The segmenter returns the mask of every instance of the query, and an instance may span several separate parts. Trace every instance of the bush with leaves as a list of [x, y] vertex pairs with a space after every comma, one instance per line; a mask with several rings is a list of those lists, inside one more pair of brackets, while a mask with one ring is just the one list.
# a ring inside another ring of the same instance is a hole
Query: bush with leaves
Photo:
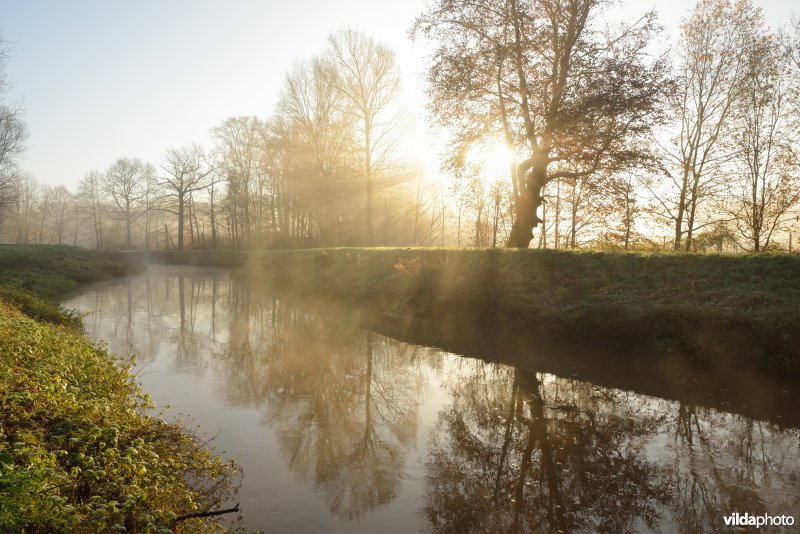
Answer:
[[231, 498], [239, 471], [235, 463], [222, 461], [205, 443], [182, 426], [146, 414], [154, 405], [132, 380], [129, 363], [117, 361], [103, 349], [91, 345], [79, 332], [60, 326], [40, 323], [0, 302], [0, 496], [0, 525], [11, 532], [96, 531], [163, 532], [173, 529], [190, 531], [210, 529], [209, 519], [176, 520], [183, 514], [207, 510]]

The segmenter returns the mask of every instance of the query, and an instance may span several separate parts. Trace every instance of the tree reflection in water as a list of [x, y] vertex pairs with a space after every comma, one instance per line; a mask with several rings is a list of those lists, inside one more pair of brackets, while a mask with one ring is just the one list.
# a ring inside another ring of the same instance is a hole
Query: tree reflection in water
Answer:
[[[436, 532], [637, 531], [715, 532], [723, 529], [722, 517], [733, 512], [800, 515], [800, 431], [734, 414], [468, 358], [398, 341], [359, 329], [358, 322], [318, 304], [268, 294], [216, 273], [155, 269], [136, 278], [104, 283], [70, 303], [85, 312], [100, 310], [84, 319], [88, 332], [118, 352], [136, 351], [143, 376], [188, 396], [208, 395], [220, 409], [254, 408], [255, 421], [264, 423], [277, 438], [276, 456], [305, 488], [311, 484], [335, 520], [354, 528], [379, 508], [399, 507], [406, 517], [422, 515]], [[248, 516], [270, 521], [278, 511], [253, 509], [266, 498], [260, 492], [249, 496]], [[232, 439], [230, 443], [259, 457], [265, 444]], [[253, 470], [268, 478], [273, 457], [259, 459]], [[420, 456], [425, 472], [416, 471], [412, 460]], [[254, 492], [281, 491], [262, 483]]]
[[787, 430], [739, 416], [594, 386], [589, 383], [526, 372], [482, 362], [461, 360], [450, 383], [453, 402], [440, 413], [437, 432], [433, 434], [428, 470], [425, 514], [436, 532], [529, 532], [536, 531], [633, 532], [642, 530], [694, 532], [716, 532], [723, 529], [723, 516], [735, 512], [783, 514], [800, 511], [797, 483], [800, 478], [800, 432], [796, 429]]
[[233, 290], [231, 294], [231, 340], [227, 357], [229, 393], [240, 405], [245, 398], [259, 402], [267, 399], [267, 423], [274, 428], [291, 471], [299, 477], [313, 482], [334, 515], [351, 520], [394, 500], [409, 450], [416, 443], [417, 409], [421, 377], [416, 368], [416, 352], [408, 347], [344, 324], [321, 320], [318, 314], [255, 293]]
[[741, 513], [800, 516], [800, 429], [780, 429], [770, 424], [713, 410], [679, 405], [672, 422], [668, 447], [673, 457], [666, 475], [672, 487], [674, 520], [687, 532], [724, 531], [723, 515], [737, 511]]
[[540, 529], [563, 532], [579, 529], [625, 532], [645, 525], [654, 526], [658, 507], [667, 500], [668, 486], [656, 478], [657, 466], [642, 456], [643, 438], [654, 433], [657, 421], [638, 421], [601, 409], [611, 402], [608, 392], [585, 383], [561, 380], [475, 361], [470, 363], [453, 390], [453, 403], [440, 416], [439, 431], [433, 439], [428, 481], [429, 499], [425, 511], [435, 530], [442, 532], [526, 532]]

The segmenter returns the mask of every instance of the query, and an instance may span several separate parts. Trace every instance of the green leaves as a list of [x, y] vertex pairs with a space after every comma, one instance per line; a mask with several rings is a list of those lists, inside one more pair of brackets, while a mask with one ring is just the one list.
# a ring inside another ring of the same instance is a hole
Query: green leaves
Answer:
[[[0, 303], [0, 514], [0, 524], [13, 530], [82, 532], [138, 530], [154, 531], [170, 526], [175, 517], [225, 498], [239, 468], [222, 460], [178, 424], [170, 424], [142, 414], [152, 403], [137, 387], [127, 369], [119, 368], [115, 357], [91, 345], [80, 333], [48, 324], [39, 323]], [[202, 531], [199, 519], [194, 528]]]
[[10, 454], [6, 453], [0, 453], [0, 472], [11, 470], [13, 462], [13, 458]]

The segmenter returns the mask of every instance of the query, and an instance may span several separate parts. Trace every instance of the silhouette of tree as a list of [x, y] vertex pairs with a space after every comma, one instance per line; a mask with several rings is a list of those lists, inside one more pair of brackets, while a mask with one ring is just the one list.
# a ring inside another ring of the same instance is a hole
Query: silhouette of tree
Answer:
[[329, 81], [347, 104], [344, 112], [353, 115], [355, 131], [354, 139], [361, 154], [361, 169], [366, 185], [366, 222], [367, 244], [373, 246], [373, 191], [377, 175], [386, 169], [398, 141], [402, 129], [396, 107], [396, 101], [400, 87], [400, 74], [393, 51], [373, 38], [357, 30], [343, 30], [329, 37], [327, 53], [325, 57]]
[[111, 199], [116, 210], [125, 224], [125, 248], [132, 248], [132, 231], [133, 225], [137, 219], [146, 213], [146, 204], [147, 190], [152, 181], [152, 177], [156, 172], [152, 165], [144, 163], [137, 159], [120, 158], [104, 173], [104, 189]]
[[728, 192], [733, 198], [720, 204], [722, 211], [731, 217], [735, 238], [742, 248], [756, 252], [769, 249], [777, 232], [783, 229], [792, 209], [800, 203], [800, 175], [797, 168], [798, 160], [791, 147], [796, 141], [793, 122], [797, 120], [790, 100], [793, 92], [800, 90], [800, 70], [791, 61], [791, 49], [782, 38], [766, 31], [762, 19], [757, 19], [746, 36], [746, 64], [743, 74], [737, 82], [741, 86], [742, 96], [732, 115], [738, 128], [732, 136], [732, 145], [736, 151], [733, 160], [736, 172], [728, 185]]
[[202, 149], [198, 146], [194, 146], [168, 150], [165, 157], [165, 163], [161, 166], [167, 175], [158, 181], [159, 186], [164, 189], [166, 197], [174, 199], [176, 206], [176, 210], [164, 208], [177, 216], [178, 224], [178, 250], [184, 250], [184, 237], [185, 209], [190, 196], [194, 192], [204, 190], [209, 184], [209, 178], [215, 169], [207, 162]]
[[481, 0], [470, 2], [439, 0], [416, 21], [415, 30], [435, 39], [437, 46], [429, 73], [430, 106], [440, 122], [453, 131], [457, 158], [462, 160], [470, 144], [483, 137], [500, 135], [521, 159], [513, 168], [511, 179], [515, 201], [515, 220], [508, 246], [528, 248], [534, 229], [541, 221], [536, 212], [542, 203], [542, 188], [556, 178], [585, 178], [603, 170], [624, 169], [652, 157], [644, 141], [663, 114], [661, 106], [670, 89], [666, 57], [650, 61], [646, 50], [657, 28], [654, 13], [647, 13], [636, 23], [616, 31], [602, 31], [600, 19], [609, 2], [602, 0]]
[[25, 141], [27, 137], [27, 130], [22, 117], [22, 106], [18, 103], [6, 103], [4, 96], [8, 88], [7, 65], [9, 54], [8, 46], [0, 34], [0, 217], [2, 217], [2, 210], [13, 203], [14, 186], [16, 163], [16, 159], [23, 150]]

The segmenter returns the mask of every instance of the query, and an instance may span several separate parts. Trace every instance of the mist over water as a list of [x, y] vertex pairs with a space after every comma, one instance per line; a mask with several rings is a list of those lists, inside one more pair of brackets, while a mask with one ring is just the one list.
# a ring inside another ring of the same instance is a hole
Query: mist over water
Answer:
[[143, 274], [89, 286], [65, 304], [83, 313], [87, 334], [119, 354], [135, 353], [137, 378], [159, 406], [170, 405], [166, 418], [186, 413], [203, 432], [215, 436], [211, 444], [242, 464], [245, 476], [239, 496], [246, 526], [274, 532], [444, 532], [611, 531], [720, 531], [724, 515], [739, 512], [800, 515], [800, 427], [777, 423], [779, 415], [763, 419], [602, 386], [583, 380], [461, 356], [438, 349], [400, 341], [364, 330], [349, 316], [315, 302], [264, 291], [217, 270], [153, 267]]

